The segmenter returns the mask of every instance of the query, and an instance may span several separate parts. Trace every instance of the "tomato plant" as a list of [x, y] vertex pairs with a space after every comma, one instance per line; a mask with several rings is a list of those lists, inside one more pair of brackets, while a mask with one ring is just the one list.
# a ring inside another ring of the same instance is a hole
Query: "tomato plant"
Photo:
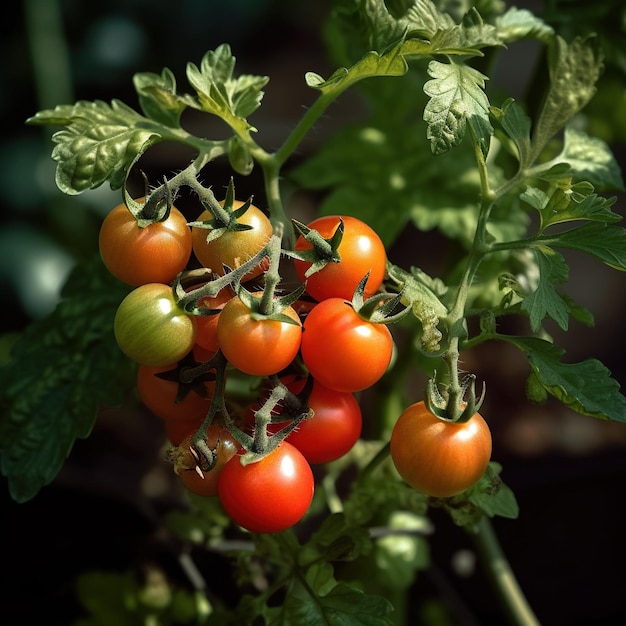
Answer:
[[[261, 251], [268, 242], [272, 233], [272, 225], [267, 216], [257, 207], [251, 204], [236, 222], [249, 228], [245, 230], [226, 231], [216, 238], [207, 241], [207, 236], [211, 229], [192, 227], [193, 250], [196, 257], [202, 265], [218, 274], [224, 274], [224, 266], [235, 269]], [[260, 264], [245, 274], [245, 280], [252, 279], [262, 273], [264, 264]], [[209, 210], [205, 210], [196, 218], [198, 222], [211, 220], [214, 216]], [[235, 210], [243, 205], [243, 201], [235, 200], [232, 205]]]
[[300, 521], [307, 511], [312, 501], [314, 490], [314, 482], [312, 470], [303, 455], [293, 445], [283, 441], [279, 447], [260, 460], [244, 465], [238, 456], [233, 457], [222, 469], [218, 485], [219, 498], [228, 515], [235, 523], [252, 532], [261, 533], [272, 533], [287, 529]]
[[[318, 232], [321, 237], [330, 240], [343, 222], [343, 234], [336, 251], [340, 260], [328, 262], [320, 269], [307, 277], [307, 272], [313, 263], [297, 259], [294, 262], [296, 271], [301, 281], [306, 282], [307, 293], [318, 300], [334, 297], [351, 300], [357, 286], [364, 277], [369, 274], [364, 291], [366, 297], [374, 294], [381, 286], [385, 276], [387, 255], [384, 244], [377, 233], [362, 220], [349, 216], [320, 216], [306, 226]], [[295, 251], [310, 250], [314, 247], [312, 243], [300, 235], [295, 243]]]
[[121, 203], [111, 210], [103, 220], [99, 233], [99, 248], [102, 259], [108, 270], [118, 279], [132, 286], [137, 286], [149, 283], [169, 283], [187, 266], [192, 252], [192, 235], [185, 216], [174, 206], [170, 207], [169, 213], [165, 219], [140, 226], [137, 219], [125, 204]]
[[125, 354], [138, 363], [153, 366], [162, 366], [177, 362], [190, 352], [194, 345], [197, 332], [196, 322], [179, 307], [169, 286], [158, 283], [150, 283], [136, 288], [123, 299], [116, 312], [114, 320], [115, 337], [120, 348]]
[[375, 323], [360, 317], [349, 301], [339, 298], [330, 298], [320, 302], [309, 313], [304, 321], [301, 348], [303, 361], [313, 377], [327, 387], [340, 391], [349, 392], [361, 391], [371, 386], [381, 378], [389, 366], [393, 351], [393, 338], [388, 328], [383, 323]]
[[409, 406], [400, 415], [394, 426], [390, 440], [390, 453], [394, 464], [400, 475], [412, 486], [430, 495], [442, 498], [456, 495], [474, 485], [484, 473], [491, 457], [492, 439], [489, 427], [480, 414], [476, 413], [465, 422], [449, 422], [436, 416], [427, 409], [423, 400]]
[[[134, 457], [155, 456], [148, 476], [124, 484], [124, 499], [156, 514], [155, 542], [163, 540], [207, 609], [197, 624], [404, 624], [436, 615], [451, 625], [459, 597], [468, 622], [500, 623], [498, 604], [479, 600], [489, 582], [514, 625], [534, 626], [539, 623], [506, 557], [491, 518], [518, 518], [514, 488], [521, 478], [503, 462], [513, 457], [511, 429], [545, 419], [558, 434], [571, 413], [621, 428], [626, 420], [626, 400], [618, 380], [597, 358], [572, 359], [566, 348], [573, 329], [579, 355], [595, 316], [584, 303], [597, 306], [603, 319], [620, 305], [599, 301], [604, 281], [626, 271], [626, 237], [619, 194], [626, 188], [607, 133], [620, 121], [617, 112], [600, 121], [595, 111], [607, 100], [603, 71], [609, 66], [612, 110], [623, 111], [621, 40], [596, 27], [601, 14], [622, 25], [618, 10], [602, 0], [583, 16], [575, 6], [555, 15], [556, 0], [541, 15], [494, 0], [477, 2], [332, 0], [323, 29], [328, 77], [307, 69], [273, 99], [298, 106], [296, 115], [264, 130], [267, 76], [254, 74], [264, 48], [258, 37], [240, 36], [239, 51], [255, 49], [243, 75], [228, 43], [207, 51], [198, 62], [180, 59], [188, 86], [169, 69], [133, 74], [137, 110], [116, 98], [79, 101], [38, 111], [27, 124], [57, 126], [52, 152], [58, 189], [72, 198], [108, 183], [121, 205], [101, 221], [100, 248], [89, 262], [76, 222], [54, 220], [56, 237], [71, 242], [77, 261], [53, 312], [24, 329], [0, 371], [0, 465], [15, 501], [27, 502], [55, 478], [77, 439], [89, 437], [99, 417], [136, 411], [136, 393], [159, 416], [190, 489], [173, 489], [163, 480], [157, 507], [147, 501], [159, 490], [147, 488], [165, 460], [136, 420], [123, 419]], [[470, 551], [481, 564], [454, 602], [440, 601], [422, 583], [438, 551], [428, 549], [434, 525], [447, 550]], [[141, 606], [141, 618], [162, 626], [183, 622], [165, 593], [158, 610], [144, 610], [151, 593], [137, 594], [117, 607]], [[550, 480], [542, 484], [542, 503], [565, 502], [562, 495]], [[529, 70], [516, 45], [522, 39], [540, 50]], [[173, 205], [184, 201], [197, 218], [184, 224]], [[501, 80], [508, 62], [516, 79], [515, 93]], [[85, 594], [91, 608], [116, 606], [111, 592], [104, 603]], [[567, 518], [554, 523], [543, 505], [546, 527], [570, 528]], [[535, 568], [521, 580], [543, 590]], [[145, 196], [137, 203], [131, 190], [139, 176]], [[448, 522], [466, 532], [447, 537]], [[604, 279], [588, 281], [593, 264]], [[567, 438], [551, 435], [544, 448]], [[570, 602], [549, 598], [560, 611]]]

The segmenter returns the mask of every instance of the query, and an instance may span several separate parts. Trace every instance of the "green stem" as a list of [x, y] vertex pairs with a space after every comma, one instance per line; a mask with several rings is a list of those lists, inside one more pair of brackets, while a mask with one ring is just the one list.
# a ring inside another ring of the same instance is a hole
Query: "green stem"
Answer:
[[464, 390], [459, 380], [458, 371], [459, 348], [460, 340], [465, 334], [464, 320], [467, 301], [470, 288], [479, 265], [491, 248], [487, 241], [487, 232], [486, 228], [494, 200], [494, 194], [489, 185], [486, 161], [475, 135], [470, 131], [474, 146], [481, 183], [481, 199], [473, 243], [461, 280], [458, 286], [454, 303], [445, 321], [450, 337], [448, 347], [443, 357], [449, 372], [449, 383], [447, 387], [448, 397], [448, 416], [453, 420], [459, 417], [460, 404]]
[[481, 520], [474, 532], [469, 531], [480, 555], [487, 574], [507, 614], [511, 626], [538, 626], [540, 623], [529, 604], [502, 549], [489, 518], [485, 516]]

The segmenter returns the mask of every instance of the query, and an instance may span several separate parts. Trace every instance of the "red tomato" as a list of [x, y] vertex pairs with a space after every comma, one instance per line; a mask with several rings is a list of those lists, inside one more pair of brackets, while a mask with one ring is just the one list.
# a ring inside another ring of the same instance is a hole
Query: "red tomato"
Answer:
[[282, 313], [293, 319], [295, 323], [291, 323], [268, 319], [253, 320], [250, 309], [238, 296], [226, 303], [219, 316], [217, 328], [219, 346], [227, 360], [237, 369], [250, 375], [265, 376], [277, 373], [288, 366], [297, 355], [302, 337], [302, 323], [292, 307], [285, 308]]
[[[337, 251], [342, 259], [339, 263], [329, 262], [319, 271], [306, 278], [305, 273], [312, 263], [299, 260], [294, 261], [295, 269], [301, 281], [306, 281], [307, 292], [315, 299], [320, 300], [335, 297], [351, 300], [358, 284], [369, 271], [370, 273], [365, 290], [366, 298], [376, 292], [381, 285], [385, 276], [387, 255], [382, 241], [375, 231], [362, 221], [354, 217], [333, 215], [318, 218], [309, 223], [308, 227], [318, 231], [323, 238], [328, 239], [333, 235], [340, 223], [340, 216], [344, 221], [344, 230], [343, 237]], [[294, 247], [296, 251], [311, 249], [313, 245], [301, 236], [297, 239]]]
[[310, 312], [304, 321], [301, 348], [302, 358], [311, 375], [325, 386], [339, 391], [354, 392], [368, 388], [380, 379], [385, 372], [391, 360], [393, 348], [393, 338], [387, 326], [362, 319], [355, 311], [348, 301], [340, 298], [331, 298], [320, 301]]
[[310, 418], [302, 421], [294, 431], [285, 439], [297, 448], [311, 464], [321, 464], [330, 462], [340, 458], [349, 451], [360, 437], [362, 426], [362, 415], [360, 407], [353, 393], [331, 390], [315, 380], [308, 404], [315, 414]]
[[272, 533], [287, 529], [300, 521], [307, 511], [313, 498], [314, 488], [314, 477], [310, 466], [302, 454], [292, 445], [283, 441], [277, 448], [257, 462], [242, 465], [238, 456], [231, 458], [222, 469], [218, 486], [218, 493], [222, 506], [233, 522], [251, 532], [260, 533]]
[[187, 489], [198, 495], [207, 496], [218, 495], [218, 483], [225, 464], [237, 454], [239, 446], [226, 427], [211, 424], [207, 429], [207, 443], [210, 449], [214, 450], [217, 456], [215, 465], [209, 470], [197, 472], [196, 465], [202, 466], [192, 451], [192, 438], [198, 428], [195, 428], [187, 434], [178, 446], [178, 453], [174, 461], [175, 471]]
[[481, 415], [477, 413], [465, 423], [446, 422], [429, 412], [424, 402], [420, 401], [407, 407], [398, 419], [392, 432], [390, 443], [390, 453], [394, 464], [399, 474], [409, 485], [434, 497], [448, 497], [458, 494], [475, 484], [483, 474], [489, 462], [492, 449], [492, 439], [489, 427]]
[[[199, 262], [205, 267], [220, 275], [224, 274], [223, 265], [235, 269], [262, 250], [271, 237], [273, 230], [270, 220], [256, 205], [251, 205], [237, 221], [242, 224], [252, 226], [250, 230], [226, 232], [214, 240], [207, 242], [207, 236], [210, 230], [197, 227], [192, 228], [193, 251]], [[261, 264], [246, 274], [242, 280], [248, 280], [260, 275], [265, 267]], [[205, 221], [213, 219], [213, 215], [206, 209], [198, 217], [196, 221]], [[234, 210], [241, 207], [244, 203], [235, 199], [233, 203]]]
[[[204, 418], [208, 412], [214, 395], [215, 385], [213, 381], [195, 382], [190, 384], [181, 382], [177, 379], [178, 365], [157, 366], [140, 365], [137, 374], [137, 387], [140, 398], [145, 406], [158, 416], [165, 420], [177, 420], [186, 421]], [[167, 374], [168, 378], [159, 377], [159, 374]]]
[[99, 248], [102, 259], [109, 272], [123, 282], [133, 286], [137, 286], [149, 283], [169, 283], [186, 267], [192, 253], [192, 234], [185, 217], [176, 207], [172, 206], [168, 217], [163, 221], [153, 223], [143, 228], [139, 228], [137, 221], [125, 204], [120, 204], [107, 214], [101, 226], [99, 234]]

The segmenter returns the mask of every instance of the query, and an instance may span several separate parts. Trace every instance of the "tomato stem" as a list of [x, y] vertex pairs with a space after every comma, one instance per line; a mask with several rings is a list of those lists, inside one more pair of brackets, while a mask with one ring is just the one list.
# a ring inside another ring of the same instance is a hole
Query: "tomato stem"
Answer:
[[488, 517], [483, 516], [477, 527], [468, 531], [476, 546], [487, 574], [498, 596], [502, 603], [511, 624], [517, 626], [539, 626], [539, 622], [528, 602], [511, 567], [509, 562], [504, 553], [491, 522]]

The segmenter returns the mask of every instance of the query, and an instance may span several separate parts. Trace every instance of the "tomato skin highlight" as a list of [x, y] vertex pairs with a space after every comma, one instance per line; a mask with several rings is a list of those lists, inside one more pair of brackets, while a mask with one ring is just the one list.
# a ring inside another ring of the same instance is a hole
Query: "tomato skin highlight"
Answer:
[[180, 456], [175, 463], [175, 471], [183, 484], [189, 491], [202, 496], [216, 496], [218, 492], [218, 484], [221, 473], [226, 463], [238, 453], [239, 446], [226, 427], [213, 424], [207, 428], [207, 443], [210, 449], [215, 449], [217, 459], [213, 468], [200, 474], [195, 469], [196, 461], [190, 450], [192, 438], [198, 428], [191, 429], [182, 440], [178, 446]]
[[281, 312], [294, 320], [295, 324], [269, 319], [253, 320], [249, 307], [237, 296], [226, 303], [219, 316], [217, 327], [218, 343], [226, 359], [237, 369], [250, 375], [265, 376], [277, 373], [289, 365], [297, 355], [302, 337], [302, 324], [293, 307], [287, 307]]
[[137, 378], [137, 390], [142, 403], [154, 414], [164, 420], [186, 421], [190, 420], [203, 419], [207, 414], [211, 404], [215, 389], [214, 382], [200, 383], [207, 395], [201, 395], [192, 388], [177, 402], [177, 397], [181, 384], [175, 381], [161, 378], [157, 375], [177, 368], [177, 364], [162, 366], [151, 366], [143, 364], [138, 367]]
[[[155, 222], [143, 228], [139, 228], [137, 220], [123, 202], [110, 211], [103, 221], [99, 233], [99, 251], [104, 264], [112, 275], [128, 285], [135, 286], [151, 283], [169, 283], [182, 271], [186, 268], [192, 253], [192, 234], [185, 217], [176, 207], [172, 206], [168, 218], [160, 222]], [[144, 197], [137, 200], [142, 203]]]
[[492, 439], [490, 429], [481, 415], [477, 413], [465, 423], [453, 423], [442, 420], [428, 411], [424, 402], [420, 401], [407, 407], [399, 417], [392, 431], [390, 443], [390, 454], [398, 473], [412, 487], [434, 497], [449, 497], [459, 494], [473, 485], [481, 478], [490, 460], [492, 448]]
[[304, 322], [301, 349], [303, 361], [313, 377], [328, 388], [346, 392], [355, 392], [368, 388], [380, 379], [385, 372], [391, 360], [393, 351], [393, 340], [390, 330], [383, 324], [370, 322], [359, 317], [348, 301], [338, 298], [330, 298], [321, 301], [309, 312]]
[[[272, 236], [273, 230], [270, 220], [256, 205], [251, 205], [238, 220], [239, 223], [251, 226], [250, 230], [226, 232], [219, 237], [209, 242], [205, 241], [210, 230], [192, 226], [192, 245], [195, 256], [201, 265], [220, 275], [224, 274], [223, 265], [236, 269], [241, 265], [263, 249]], [[247, 281], [260, 275], [263, 271], [263, 263], [242, 276], [242, 281]], [[205, 209], [194, 221], [206, 221], [214, 218], [212, 213]], [[241, 207], [244, 203], [238, 200], [233, 200], [233, 209]]]
[[123, 299], [118, 308], [114, 320], [114, 334], [120, 349], [130, 358], [138, 363], [155, 366], [161, 366], [180, 361], [194, 346], [197, 330], [195, 319], [185, 313], [176, 301], [170, 286], [158, 283], [150, 283], [136, 288]]
[[[328, 239], [333, 235], [340, 223], [340, 216], [344, 223], [344, 235], [337, 249], [342, 259], [339, 263], [329, 262], [319, 271], [306, 278], [305, 273], [312, 263], [296, 259], [293, 264], [301, 282], [306, 282], [306, 291], [318, 301], [329, 298], [336, 297], [351, 300], [357, 286], [367, 273], [370, 272], [364, 295], [367, 299], [380, 288], [385, 276], [387, 255], [383, 242], [375, 231], [365, 223], [355, 217], [333, 215], [320, 217], [310, 222], [307, 226], [318, 231], [323, 238]], [[301, 236], [297, 240], [294, 247], [295, 251], [311, 249], [313, 245]]]
[[218, 485], [218, 494], [224, 510], [235, 523], [251, 532], [260, 533], [272, 533], [287, 529], [300, 521], [307, 511], [312, 501], [314, 490], [314, 477], [310, 466], [302, 454], [292, 445], [283, 440], [277, 448], [257, 462], [242, 465], [238, 456], [233, 457], [222, 469]]

